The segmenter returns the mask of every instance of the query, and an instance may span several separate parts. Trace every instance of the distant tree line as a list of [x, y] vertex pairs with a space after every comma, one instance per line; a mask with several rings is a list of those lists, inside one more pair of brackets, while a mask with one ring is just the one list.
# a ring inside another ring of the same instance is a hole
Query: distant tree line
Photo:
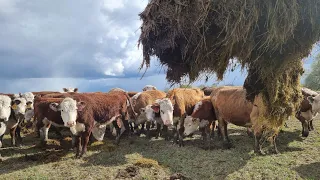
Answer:
[[311, 70], [309, 74], [307, 74], [304, 84], [304, 86], [313, 90], [319, 91], [320, 89], [320, 53], [316, 58], [314, 62], [312, 63]]

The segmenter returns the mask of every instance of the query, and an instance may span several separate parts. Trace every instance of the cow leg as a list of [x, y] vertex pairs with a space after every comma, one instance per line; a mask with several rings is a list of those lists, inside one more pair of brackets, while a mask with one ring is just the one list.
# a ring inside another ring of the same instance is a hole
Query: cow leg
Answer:
[[207, 143], [209, 150], [211, 150], [211, 140], [210, 136], [211, 138], [211, 133], [210, 124], [205, 127], [205, 132]]
[[154, 128], [155, 126], [155, 124], [152, 120], [151, 124], [151, 128]]
[[260, 155], [264, 155], [265, 154], [262, 149], [262, 145], [261, 141], [262, 139], [261, 140], [262, 136], [262, 135], [263, 134], [259, 133], [255, 135], [255, 147], [254, 152], [260, 154]]
[[87, 148], [91, 132], [86, 131], [82, 133], [81, 138], [82, 136], [81, 142], [82, 146], [82, 150], [80, 155], [79, 158], [83, 157], [84, 153], [85, 155], [87, 151]]
[[151, 123], [152, 122], [148, 121], [146, 123], [146, 136], [149, 140], [151, 138], [150, 133], [150, 129]]
[[168, 127], [165, 125], [163, 125], [162, 133], [166, 141], [170, 140], [169, 139], [168, 131]]
[[157, 127], [156, 130], [156, 134], [155, 139], [159, 139], [158, 138], [160, 134], [161, 128], [161, 124], [157, 123], [156, 126]]
[[76, 156], [74, 157], [79, 158], [80, 157], [81, 143], [81, 135], [76, 135], [75, 138], [76, 154]]
[[17, 126], [15, 126], [15, 127], [10, 129], [11, 143], [12, 146], [15, 146], [16, 144], [16, 135], [15, 137], [16, 133], [16, 130]]
[[228, 149], [232, 147], [232, 144], [231, 144], [227, 134], [227, 124], [223, 119], [219, 119], [219, 125], [221, 132], [223, 140], [224, 147]]
[[304, 120], [305, 121], [301, 121], [302, 125], [302, 136], [304, 137], [308, 137], [309, 133], [309, 123], [308, 122]]
[[141, 125], [140, 134], [145, 133], [145, 123], [142, 123]]
[[134, 133], [134, 124], [133, 126], [132, 122], [129, 123], [130, 127], [131, 133]]
[[60, 131], [61, 131], [61, 128], [56, 127], [52, 126], [55, 127], [50, 129], [53, 129], [59, 140], [62, 140], [63, 138], [63, 136]]
[[118, 125], [116, 121], [113, 121], [112, 123], [114, 127], [116, 130], [116, 145], [118, 145], [120, 141], [120, 138], [121, 130]]
[[19, 126], [18, 125], [15, 132], [16, 134], [16, 138], [19, 146], [23, 145], [22, 144], [21, 130], [21, 127]]
[[252, 129], [247, 127], [247, 135], [250, 137], [254, 137], [254, 133], [253, 135]]
[[277, 148], [276, 141], [276, 137], [278, 136], [273, 136], [272, 139], [273, 137], [273, 141], [272, 141], [274, 148], [274, 152], [275, 154], [279, 154], [280, 153]]
[[179, 122], [180, 124], [179, 129], [176, 130], [178, 130], [179, 142], [179, 147], [184, 146], [184, 140], [183, 142], [184, 134], [183, 136], [184, 128], [184, 118], [181, 118]]
[[313, 123], [312, 124], [313, 120], [312, 120], [308, 123], [309, 125], [309, 131], [313, 131], [314, 130]]

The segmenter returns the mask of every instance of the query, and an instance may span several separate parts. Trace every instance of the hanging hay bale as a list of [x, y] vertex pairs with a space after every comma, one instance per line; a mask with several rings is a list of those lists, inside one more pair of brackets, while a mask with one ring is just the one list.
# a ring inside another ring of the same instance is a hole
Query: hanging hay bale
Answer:
[[156, 56], [162, 64], [168, 67], [166, 79], [172, 83], [179, 83], [183, 77], [188, 76], [191, 82], [196, 81], [201, 73], [215, 73], [220, 81], [228, 66], [235, 63], [230, 59], [237, 59], [241, 66], [249, 71], [244, 85], [247, 91], [247, 99], [252, 102], [261, 93], [266, 110], [261, 109], [261, 118], [266, 119], [274, 126], [280, 126], [294, 111], [298, 107], [302, 97], [300, 83], [300, 78], [304, 71], [301, 60], [310, 53], [313, 45], [318, 42], [320, 34], [320, 1], [316, 0], [248, 0], [244, 1], [234, 0], [151, 0], [140, 16], [143, 21], [139, 43], [143, 48], [143, 61], [141, 67], [150, 67], [150, 60], [152, 56]]

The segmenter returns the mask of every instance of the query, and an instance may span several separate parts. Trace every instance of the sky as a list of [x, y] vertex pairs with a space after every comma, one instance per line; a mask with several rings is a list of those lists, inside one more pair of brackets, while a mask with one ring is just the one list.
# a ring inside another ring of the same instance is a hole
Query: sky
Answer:
[[[157, 60], [152, 60], [151, 66], [143, 77], [144, 70], [138, 71], [142, 61], [142, 51], [136, 46], [140, 33], [141, 22], [138, 15], [147, 6], [148, 0], [54, 0], [0, 0], [0, 64], [0, 92], [11, 93], [48, 90], [61, 91], [63, 87], [78, 87], [80, 92], [91, 92], [100, 91], [104, 92], [116, 87], [122, 88], [128, 91], [141, 91], [144, 86], [149, 84], [163, 90], [170, 87], [165, 78], [165, 72]], [[204, 84], [209, 85], [216, 83], [223, 85], [229, 84], [242, 85], [247, 74], [237, 69], [233, 72], [227, 72], [222, 82], [217, 82], [215, 77], [210, 78], [208, 82], [200, 81], [193, 84], [195, 86]], [[318, 46], [305, 61], [304, 67], [308, 70], [314, 58], [320, 50]]]

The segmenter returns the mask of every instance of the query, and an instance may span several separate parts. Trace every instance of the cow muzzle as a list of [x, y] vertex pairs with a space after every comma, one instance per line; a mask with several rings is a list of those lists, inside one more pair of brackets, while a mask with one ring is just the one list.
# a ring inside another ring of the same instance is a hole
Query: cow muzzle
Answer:
[[75, 124], [75, 122], [67, 122], [67, 126], [69, 127], [73, 127]]

